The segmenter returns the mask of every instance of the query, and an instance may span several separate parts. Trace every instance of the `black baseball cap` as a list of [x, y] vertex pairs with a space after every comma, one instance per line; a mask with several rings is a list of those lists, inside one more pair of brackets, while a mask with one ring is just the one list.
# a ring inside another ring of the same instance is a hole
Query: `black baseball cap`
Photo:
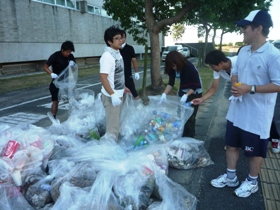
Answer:
[[261, 25], [265, 28], [269, 28], [274, 25], [273, 24], [270, 14], [265, 10], [253, 10], [255, 11], [251, 11], [247, 17], [243, 20], [240, 20], [236, 22], [237, 26], [242, 27], [252, 24]]

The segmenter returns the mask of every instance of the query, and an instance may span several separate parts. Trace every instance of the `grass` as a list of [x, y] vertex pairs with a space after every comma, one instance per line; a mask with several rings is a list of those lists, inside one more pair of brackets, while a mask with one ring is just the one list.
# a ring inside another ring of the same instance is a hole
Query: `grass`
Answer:
[[[48, 86], [51, 80], [50, 76], [44, 72], [37, 74], [19, 76], [14, 78], [4, 78], [0, 79], [1, 84], [0, 87], [0, 94], [24, 89], [35, 88], [44, 86]], [[211, 84], [212, 78], [212, 71], [209, 70], [209, 68], [203, 67], [198, 69], [201, 77], [203, 81], [203, 93], [205, 93]], [[79, 79], [85, 78], [88, 77], [99, 74], [99, 66], [98, 65], [88, 68], [80, 68], [79, 71]], [[139, 61], [138, 62], [139, 67], [143, 67], [144, 63], [143, 60]], [[179, 82], [175, 83], [174, 90], [178, 90], [178, 83]], [[168, 79], [166, 76], [163, 81], [165, 85], [166, 83], [167, 85]]]

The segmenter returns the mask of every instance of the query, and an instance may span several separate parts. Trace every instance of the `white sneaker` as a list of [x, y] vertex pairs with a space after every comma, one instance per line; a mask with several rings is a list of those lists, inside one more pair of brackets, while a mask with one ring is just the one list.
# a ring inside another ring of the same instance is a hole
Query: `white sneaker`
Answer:
[[231, 187], [235, 187], [239, 185], [239, 181], [236, 175], [234, 179], [231, 179], [227, 178], [227, 174], [226, 173], [224, 174], [219, 176], [218, 178], [211, 180], [211, 182], [210, 182], [212, 186], [218, 188], [222, 188], [226, 186]]
[[279, 140], [277, 139], [271, 139], [271, 142], [272, 152], [276, 154], [280, 152], [279, 144]]
[[235, 195], [239, 197], [244, 197], [244, 198], [249, 196], [253, 193], [254, 193], [258, 191], [258, 182], [255, 184], [254, 184], [250, 181], [249, 181], [246, 179], [234, 192]]

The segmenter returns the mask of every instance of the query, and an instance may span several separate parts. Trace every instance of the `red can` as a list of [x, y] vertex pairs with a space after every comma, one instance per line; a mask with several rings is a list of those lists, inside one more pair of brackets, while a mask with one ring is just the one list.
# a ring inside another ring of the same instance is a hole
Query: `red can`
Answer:
[[8, 158], [12, 159], [12, 158], [20, 145], [17, 141], [13, 140], [9, 140], [4, 151], [4, 152], [3, 156]]

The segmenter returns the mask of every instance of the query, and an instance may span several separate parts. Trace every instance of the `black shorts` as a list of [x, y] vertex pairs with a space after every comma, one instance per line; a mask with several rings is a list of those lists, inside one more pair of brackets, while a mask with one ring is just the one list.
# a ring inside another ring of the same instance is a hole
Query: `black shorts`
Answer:
[[131, 92], [134, 98], [138, 96], [138, 94], [135, 88], [134, 80], [133, 80], [132, 76], [127, 77], [126, 75], [125, 80], [125, 85]]
[[270, 139], [261, 139], [259, 135], [254, 134], [243, 130], [233, 125], [233, 123], [229, 121], [227, 121], [226, 129], [225, 144], [232, 147], [242, 148], [244, 151], [244, 155], [247, 157], [261, 157], [266, 158], [267, 154], [267, 148], [269, 140]]
[[59, 90], [52, 81], [49, 86], [49, 90], [51, 94], [52, 101], [58, 101], [58, 98]]

